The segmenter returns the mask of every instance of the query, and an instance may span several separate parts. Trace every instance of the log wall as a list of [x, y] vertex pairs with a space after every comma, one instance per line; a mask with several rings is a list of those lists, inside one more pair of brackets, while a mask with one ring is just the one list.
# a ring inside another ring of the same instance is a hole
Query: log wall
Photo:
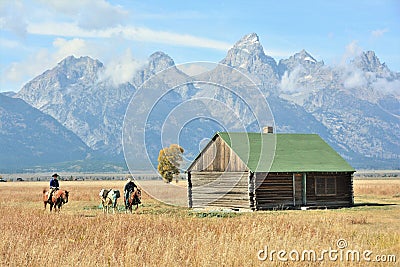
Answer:
[[[353, 184], [352, 173], [307, 173], [307, 195], [306, 197], [307, 201], [306, 205], [309, 206], [334, 207], [346, 207], [353, 206], [354, 202], [353, 197]], [[316, 195], [315, 180], [318, 177], [327, 177], [331, 179], [336, 179], [336, 195]]]
[[[252, 208], [257, 210], [276, 209], [298, 208], [302, 206], [317, 207], [348, 207], [353, 205], [353, 186], [352, 173], [306, 173], [306, 192], [305, 203], [303, 203], [303, 187], [302, 178], [303, 174], [283, 173], [255, 173], [255, 183], [254, 196], [250, 203], [254, 202]], [[335, 179], [336, 183], [336, 190], [335, 194], [329, 195], [318, 195], [316, 191], [316, 178], [322, 178]]]
[[248, 188], [249, 172], [196, 172], [192, 171], [188, 173], [188, 189], [189, 207], [197, 208], [212, 207], [235, 208], [249, 209], [249, 197]]
[[268, 177], [266, 173], [255, 173], [256, 177], [255, 202], [255, 210], [278, 209], [285, 209], [283, 208], [293, 207], [293, 177], [292, 173], [268, 173]]

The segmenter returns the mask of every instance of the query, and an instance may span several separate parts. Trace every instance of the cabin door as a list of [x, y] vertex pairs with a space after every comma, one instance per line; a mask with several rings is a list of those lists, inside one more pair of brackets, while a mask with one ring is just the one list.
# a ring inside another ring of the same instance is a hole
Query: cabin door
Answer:
[[302, 183], [303, 179], [303, 175], [301, 174], [296, 174], [298, 173], [294, 174], [293, 175], [294, 180], [293, 178], [294, 198], [294, 206], [301, 206], [303, 201], [302, 193], [303, 191], [303, 187]]
[[293, 174], [293, 198], [294, 206], [299, 206], [306, 205], [306, 174], [304, 173], [297, 173]]

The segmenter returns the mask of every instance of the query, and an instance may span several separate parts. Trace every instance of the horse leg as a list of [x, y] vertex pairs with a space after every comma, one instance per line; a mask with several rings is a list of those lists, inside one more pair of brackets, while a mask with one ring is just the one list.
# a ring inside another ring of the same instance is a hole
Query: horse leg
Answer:
[[126, 205], [126, 211], [125, 212], [127, 213], [131, 211], [130, 205]]
[[127, 214], [129, 211], [129, 199], [127, 199], [124, 195], [124, 199], [125, 213]]
[[115, 200], [112, 204], [112, 208], [113, 214], [115, 214], [116, 204]]
[[113, 214], [115, 214], [115, 212], [117, 204], [117, 200], [115, 197], [112, 204], [113, 206]]

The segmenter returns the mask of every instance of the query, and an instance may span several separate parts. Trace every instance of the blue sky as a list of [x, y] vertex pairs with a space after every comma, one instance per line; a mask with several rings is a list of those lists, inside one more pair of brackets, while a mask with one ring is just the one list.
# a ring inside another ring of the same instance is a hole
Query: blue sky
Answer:
[[176, 64], [197, 61], [206, 61], [217, 62], [224, 58], [229, 48], [244, 35], [253, 32], [257, 33], [266, 53], [277, 60], [288, 57], [304, 49], [319, 60], [324, 60], [325, 64], [332, 65], [338, 64], [353, 57], [361, 51], [373, 50], [381, 60], [392, 70], [400, 72], [400, 0], [322, 1], [173, 1], [142, 1], [68, 0], [63, 1], [41, 0], [34, 1], [2, 0], [0, 4], [0, 91], [18, 91], [25, 83], [46, 70], [53, 67], [66, 56], [90, 56], [119, 71], [120, 76], [128, 77], [137, 68], [154, 52], [163, 51], [173, 58]]

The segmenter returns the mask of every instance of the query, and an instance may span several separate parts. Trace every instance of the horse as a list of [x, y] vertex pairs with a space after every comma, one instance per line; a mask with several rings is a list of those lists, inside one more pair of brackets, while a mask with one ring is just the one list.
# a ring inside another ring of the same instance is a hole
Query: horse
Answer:
[[103, 213], [109, 213], [109, 210], [111, 206], [113, 210], [113, 214], [115, 214], [116, 204], [117, 206], [117, 200], [120, 196], [120, 194], [119, 190], [115, 190], [111, 189], [109, 190], [105, 189], [101, 189], [99, 195], [101, 199], [101, 203], [103, 208]]
[[68, 203], [69, 192], [65, 190], [58, 190], [54, 192], [53, 192], [52, 196], [50, 200], [48, 200], [48, 195], [49, 193], [50, 192], [45, 189], [43, 191], [43, 195], [44, 209], [46, 209], [47, 203], [50, 205], [50, 213], [52, 210], [54, 206], [54, 211], [60, 211], [61, 206], [64, 204]]
[[138, 188], [137, 188], [132, 192], [130, 194], [128, 200], [128, 204], [127, 206], [125, 198], [124, 196], [124, 201], [126, 208], [126, 214], [129, 210], [132, 214], [132, 206], [136, 205], [135, 211], [136, 209], [137, 211], [141, 198], [141, 190]]

